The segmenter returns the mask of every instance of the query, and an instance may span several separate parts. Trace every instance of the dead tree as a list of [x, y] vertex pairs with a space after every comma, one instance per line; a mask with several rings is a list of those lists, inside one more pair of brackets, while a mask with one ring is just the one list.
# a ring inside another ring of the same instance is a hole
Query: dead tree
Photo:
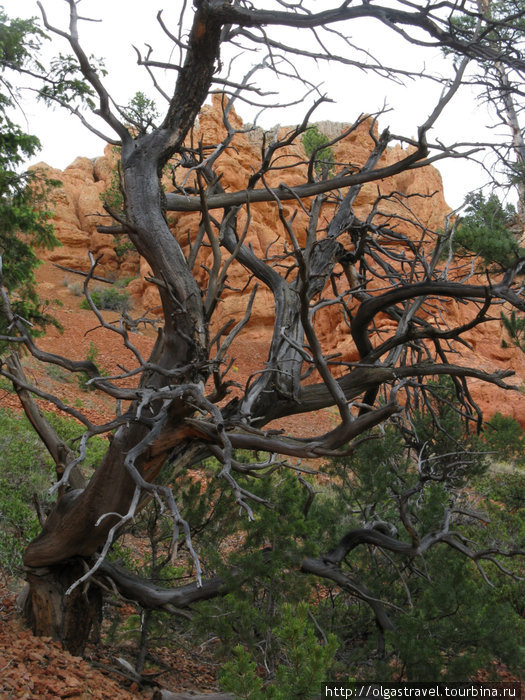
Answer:
[[[525, 144], [520, 119], [522, 111], [522, 94], [519, 72], [515, 73], [512, 67], [499, 60], [482, 63], [483, 70], [472, 79], [477, 88], [482, 87], [483, 99], [495, 111], [499, 123], [507, 129], [511, 137], [510, 143], [494, 144], [495, 151], [504, 168], [505, 175], [510, 176], [517, 188], [519, 220], [522, 226], [525, 209], [525, 188], [523, 170], [525, 159]], [[477, 31], [483, 43], [499, 53], [520, 52], [522, 37], [522, 29], [519, 21], [515, 24], [506, 20], [512, 9], [511, 5], [503, 4], [498, 8], [489, 0], [478, 0], [471, 6], [466, 8], [466, 12], [457, 25], [458, 31], [467, 32]]]
[[[387, 178], [450, 157], [466, 157], [476, 146], [430, 143], [428, 134], [462, 83], [468, 61], [497, 60], [522, 73], [525, 61], [514, 53], [505, 54], [451, 30], [455, 4], [397, 6], [344, 2], [312, 12], [306, 0], [293, 4], [276, 1], [271, 11], [241, 0], [197, 0], [183, 12], [178, 29], [170, 29], [159, 12], [159, 22], [181, 56], [178, 62], [155, 61], [151, 51], [138, 57], [166, 102], [166, 112], [159, 124], [130, 123], [125, 111], [115, 106], [100, 73], [81, 45], [76, 0], [68, 0], [69, 29], [54, 27], [41, 6], [46, 31], [69, 45], [83, 82], [111, 134], [104, 137], [121, 148], [123, 212], [109, 211], [149, 265], [162, 302], [164, 322], [150, 359], [143, 358], [124, 327], [107, 324], [89, 296], [89, 282], [96, 269], [95, 259], [85, 284], [86, 297], [105, 332], [119, 334], [136, 359], [136, 368], [113, 377], [98, 376], [96, 366], [40, 350], [2, 291], [2, 309], [11, 324], [9, 340], [26, 348], [36, 360], [88, 375], [94, 388], [126, 404], [126, 411], [101, 426], [27, 381], [14, 357], [2, 359], [1, 374], [14, 382], [25, 409], [31, 412], [29, 393], [53, 402], [85, 425], [78, 456], [69, 453], [34, 410], [31, 419], [57, 463], [59, 500], [25, 554], [34, 630], [61, 639], [72, 651], [82, 651], [99, 599], [83, 592], [97, 571], [111, 578], [126, 595], [149, 607], [184, 606], [224, 591], [224, 582], [203, 577], [187, 524], [177, 506], [177, 490], [154, 484], [165, 463], [190, 466], [211, 455], [217, 458], [225, 490], [230, 488], [246, 517], [267, 505], [239, 484], [235, 474], [255, 471], [259, 465], [236, 461], [235, 449], [262, 451], [281, 457], [317, 459], [347, 453], [362, 433], [402, 413], [428, 380], [444, 374], [453, 378], [461, 411], [478, 421], [479, 413], [467, 386], [471, 376], [508, 389], [507, 372], [488, 373], [453, 361], [463, 333], [493, 319], [492, 305], [505, 302], [523, 311], [525, 303], [519, 284], [522, 260], [496, 279], [460, 279], [451, 272], [446, 235], [434, 233], [411, 215], [410, 198], [383, 190], [366, 218], [356, 216], [354, 205], [364, 183], [384, 183]], [[332, 146], [368, 122], [372, 146], [365, 163], [338, 163], [321, 177], [316, 174], [314, 153], [300, 184], [269, 186], [269, 176], [283, 167], [280, 156], [285, 146], [299, 142], [314, 112], [315, 104], [298, 127], [263, 139], [259, 161], [243, 190], [226, 192], [217, 173], [221, 157], [233, 144], [236, 131], [229, 118], [234, 101], [265, 102], [265, 93], [253, 82], [254, 68], [243, 79], [228, 70], [229, 47], [262, 48], [268, 53], [257, 69], [270, 71], [275, 78], [301, 79], [287, 59], [312, 59], [372, 70], [398, 79], [415, 75], [378, 64], [371, 56], [364, 64], [348, 37], [353, 20], [373, 19], [410, 41], [447, 48], [462, 56], [449, 78], [443, 78], [443, 93], [413, 140], [377, 132], [376, 118], [360, 118], [328, 146]], [[140, 581], [104, 561], [107, 551], [150, 495], [161, 499], [194, 560], [195, 583], [169, 592]], [[381, 630], [391, 625], [384, 607], [344, 571], [340, 563], [356, 546], [369, 543], [411, 557], [442, 541], [478, 563], [496, 557], [497, 552], [471, 550], [452, 529], [453, 512], [444, 514], [442, 530], [404, 542], [376, 527], [350, 531], [332, 552], [296, 563], [301, 571], [331, 580], [371, 605]], [[263, 286], [271, 292], [275, 309], [273, 333], [266, 360], [238, 395], [230, 399], [229, 350], [248, 322], [254, 297]], [[295, 437], [265, 428], [270, 420], [335, 406], [340, 420], [332, 430], [314, 437]], [[278, 255], [258, 256], [246, 242], [253, 206], [269, 201], [275, 210], [275, 232], [287, 241]], [[243, 319], [217, 321], [231, 266], [241, 264], [255, 284]], [[328, 307], [345, 322], [358, 354], [356, 362], [330, 355], [318, 336], [318, 315]], [[223, 93], [224, 140], [216, 144], [193, 143], [191, 133], [206, 97], [217, 88]], [[86, 486], [78, 469], [90, 436], [112, 434], [105, 456]], [[167, 212], [200, 212], [200, 223], [188, 247], [169, 231]], [[445, 304], [456, 299], [475, 309], [470, 320], [457, 328], [447, 325]], [[282, 44], [272, 30], [284, 27], [310, 36], [318, 50]], [[45, 95], [89, 121], [64, 95], [53, 75], [43, 76]], [[170, 161], [186, 171], [166, 193], [161, 184], [162, 171]], [[156, 81], [156, 68], [174, 73], [176, 85], [170, 94]], [[194, 272], [201, 248], [212, 250], [212, 265], [197, 277]], [[410, 148], [394, 162], [384, 160], [390, 145], [399, 141]], [[388, 317], [395, 330], [385, 336], [377, 333], [377, 317]], [[388, 201], [396, 200], [404, 213], [388, 214]], [[397, 225], [408, 221], [417, 235], [407, 236]], [[307, 217], [306, 231], [295, 222], [298, 210]], [[347, 52], [330, 53], [330, 36]], [[80, 614], [87, 623], [80, 629], [75, 623]], [[135, 377], [135, 386], [121, 382]]]

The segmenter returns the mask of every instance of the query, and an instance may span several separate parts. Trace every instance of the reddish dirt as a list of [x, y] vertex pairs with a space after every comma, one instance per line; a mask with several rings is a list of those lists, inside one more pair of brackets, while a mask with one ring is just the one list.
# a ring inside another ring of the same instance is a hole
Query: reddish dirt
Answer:
[[147, 695], [134, 691], [129, 692], [115, 680], [104, 675], [80, 658], [63, 651], [58, 643], [44, 637], [36, 638], [22, 624], [16, 613], [14, 601], [14, 596], [2, 591], [0, 595], [0, 612], [2, 616], [0, 623], [0, 694], [3, 699], [14, 698], [49, 700], [56, 698], [94, 698], [101, 700], [116, 698], [126, 700]]
[[133, 663], [134, 651], [129, 645], [116, 647], [103, 644], [88, 647], [84, 658], [74, 656], [63, 650], [59, 643], [45, 637], [34, 637], [23, 624], [16, 609], [15, 596], [0, 585], [0, 699], [7, 700], [18, 698], [25, 700], [54, 700], [58, 698], [70, 698], [74, 700], [131, 700], [135, 698], [151, 698], [156, 689], [167, 689], [178, 692], [197, 688], [202, 692], [212, 692], [217, 689], [216, 668], [209, 654], [179, 648], [175, 649], [161, 648], [153, 651], [151, 667], [143, 674], [145, 681], [141, 687], [131, 679], [126, 677], [126, 671], [115, 661], [119, 656]]

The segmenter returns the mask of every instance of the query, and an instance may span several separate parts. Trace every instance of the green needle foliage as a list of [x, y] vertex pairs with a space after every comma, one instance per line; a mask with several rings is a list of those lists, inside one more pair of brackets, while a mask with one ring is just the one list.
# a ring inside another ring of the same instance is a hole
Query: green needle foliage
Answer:
[[138, 91], [129, 102], [127, 106], [121, 109], [122, 113], [129, 125], [138, 130], [140, 134], [146, 133], [155, 127], [155, 123], [160, 115], [153, 100], [147, 98], [143, 92]]
[[504, 416], [498, 412], [488, 422], [483, 433], [482, 438], [487, 450], [493, 451], [496, 459], [501, 459], [525, 468], [525, 433], [518, 421], [510, 416]]
[[279, 644], [282, 660], [275, 672], [275, 680], [266, 686], [256, 672], [256, 664], [252, 661], [249, 653], [239, 644], [234, 648], [235, 660], [224, 664], [220, 676], [221, 686], [237, 698], [244, 698], [252, 700], [262, 700], [267, 697], [276, 700], [282, 700], [306, 698], [314, 693], [328, 677], [338, 645], [338, 639], [331, 633], [324, 644], [317, 637], [313, 623], [309, 618], [309, 605], [305, 602], [301, 602], [296, 606], [284, 604], [282, 608], [282, 619], [273, 632]]
[[[486, 476], [490, 461], [497, 461], [501, 442], [512, 442], [506, 457], [513, 460], [524, 438], [520, 427], [495, 417], [480, 438], [465, 424], [455, 410], [453, 383], [441, 380], [428, 386], [423, 405], [415, 412], [410, 435], [402, 422], [372, 432], [350, 457], [336, 459], [322, 468], [327, 478], [322, 484], [311, 482], [316, 494], [312, 502], [304, 479], [286, 469], [269, 470], [261, 479], [237, 474], [239, 484], [273, 505], [256, 511], [254, 523], [231, 514], [239, 511], [234, 499], [214, 478], [217, 467], [211, 460], [202, 466], [204, 473], [197, 481], [191, 473], [163, 476], [185, 485], [180, 497], [191, 528], [193, 540], [208, 576], [219, 575], [225, 582], [226, 595], [196, 604], [192, 623], [166, 621], [162, 639], [190, 638], [199, 645], [213, 639], [217, 660], [221, 663], [220, 686], [238, 698], [304, 698], [325, 679], [347, 680], [351, 677], [388, 680], [466, 680], [482, 669], [491, 670], [494, 660], [507, 664], [515, 673], [523, 673], [523, 584], [508, 577], [490, 563], [484, 566], [494, 588], [486, 584], [474, 563], [444, 543], [413, 559], [374, 547], [359, 545], [341, 562], [340, 570], [366, 587], [375, 599], [386, 601], [386, 609], [395, 629], [386, 633], [381, 645], [374, 614], [369, 606], [325, 579], [316, 579], [301, 572], [302, 559], [328, 553], [346, 532], [379, 521], [401, 542], [411, 542], [400, 512], [400, 500], [422, 479], [427, 481], [406, 500], [406, 512], [420, 537], [441, 530], [445, 512], [454, 503], [458, 509], [488, 512], [488, 519], [463, 516], [453, 526], [471, 547], [482, 549], [511, 542], [515, 547], [525, 547], [525, 517], [522, 482], [514, 472]], [[502, 560], [503, 566], [523, 577], [523, 562]], [[236, 460], [246, 461], [249, 455], [236, 453]]]
[[[347, 564], [379, 599], [387, 599], [394, 609], [388, 611], [395, 628], [385, 634], [385, 653], [379, 656], [374, 648], [373, 620], [368, 610], [358, 618], [359, 623], [340, 645], [340, 652], [355, 660], [360, 655], [364, 663], [376, 660], [368, 678], [411, 681], [446, 680], [465, 680], [481, 669], [491, 669], [494, 660], [504, 661], [518, 673], [523, 673], [523, 650], [520, 640], [525, 632], [519, 605], [513, 603], [522, 596], [523, 584], [506, 577], [492, 564], [484, 565], [489, 579], [496, 585], [493, 589], [483, 580], [474, 563], [447, 545], [440, 544], [419, 557], [410, 559], [378, 550], [357, 549], [347, 559]], [[353, 514], [356, 524], [365, 517], [387, 524], [399, 540], [409, 542], [412, 536], [404, 522], [411, 523], [419, 538], [441, 529], [445, 512], [453, 505], [466, 514], [455, 522], [453, 529], [474, 549], [482, 549], [507, 542], [518, 548], [523, 547], [523, 506], [510, 517], [510, 503], [516, 504], [516, 487], [509, 486], [513, 475], [501, 475], [502, 489], [501, 504], [493, 506], [495, 495], [493, 475], [486, 476], [489, 463], [486, 451], [494, 446], [502, 422], [496, 419], [480, 439], [465, 426], [454, 409], [454, 390], [449, 382], [440, 381], [428, 387], [427, 402], [413, 417], [413, 429], [407, 440], [401, 437], [406, 427], [400, 424], [401, 434], [392, 425], [383, 436], [363, 444], [351, 459], [335, 461], [333, 466], [340, 511]], [[501, 561], [513, 573], [523, 575], [523, 563]], [[467, 515], [468, 511], [489, 512], [489, 519], [478, 520]], [[505, 423], [505, 434], [521, 432], [517, 439], [523, 439], [523, 430]], [[416, 490], [409, 499], [402, 496], [426, 479], [424, 487]], [[405, 502], [407, 520], [401, 519], [399, 504]], [[479, 494], [471, 501], [472, 492]]]
[[453, 249], [456, 255], [468, 257], [479, 256], [485, 268], [492, 269], [506, 269], [512, 265], [520, 255], [520, 251], [517, 239], [510, 229], [515, 216], [514, 208], [510, 205], [503, 207], [498, 198], [493, 194], [486, 198], [480, 191], [469, 195], [466, 213], [460, 222], [453, 240]]
[[[500, 316], [502, 322], [510, 337], [513, 344], [518, 347], [525, 353], [525, 316], [520, 317], [516, 315], [515, 311], [512, 311], [509, 316], [506, 315], [502, 312]], [[502, 339], [502, 347], [506, 347], [506, 341]]]

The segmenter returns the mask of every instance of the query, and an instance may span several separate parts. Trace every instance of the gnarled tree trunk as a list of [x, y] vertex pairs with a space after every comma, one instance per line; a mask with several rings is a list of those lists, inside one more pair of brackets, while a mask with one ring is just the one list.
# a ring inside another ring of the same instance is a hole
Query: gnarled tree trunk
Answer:
[[75, 655], [82, 655], [91, 635], [97, 639], [102, 618], [102, 592], [99, 587], [88, 582], [85, 586], [76, 587], [69, 595], [65, 595], [66, 591], [85, 572], [85, 565], [82, 559], [75, 558], [48, 568], [36, 568], [27, 570], [27, 578], [29, 585], [29, 593], [24, 604], [24, 613], [36, 636], [47, 636], [62, 643], [63, 647]]

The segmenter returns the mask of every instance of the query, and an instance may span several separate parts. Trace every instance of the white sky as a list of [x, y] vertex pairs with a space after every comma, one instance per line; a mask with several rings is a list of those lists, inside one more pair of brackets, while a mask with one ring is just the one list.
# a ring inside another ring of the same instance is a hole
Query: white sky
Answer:
[[[146, 8], [143, 0], [83, 0], [78, 13], [104, 20], [100, 23], [80, 22], [80, 38], [86, 52], [104, 58], [109, 73], [106, 84], [118, 103], [125, 104], [139, 89], [157, 99], [146, 72], [137, 66], [133, 44], [142, 50], [147, 42], [155, 47], [155, 59], [169, 61], [169, 48], [156, 19], [157, 11], [165, 7], [163, 18], [175, 30], [181, 1], [150, 0]], [[391, 132], [411, 137], [417, 133], [417, 127], [431, 112], [442, 87], [421, 80], [408, 82], [402, 87], [362, 72], [323, 63], [317, 68], [311, 64], [304, 69], [309, 80], [323, 84], [321, 89], [336, 101], [332, 104], [322, 106], [312, 119], [352, 122], [361, 112], [376, 112], [386, 102], [393, 110], [380, 119], [380, 128], [390, 127]], [[41, 139], [43, 147], [34, 162], [43, 160], [53, 167], [64, 168], [77, 156], [95, 157], [103, 152], [104, 143], [85, 129], [74, 116], [58, 108], [50, 110], [41, 103], [28, 100], [24, 105], [24, 116], [19, 115], [18, 122]], [[430, 141], [438, 138], [444, 142], [490, 140], [495, 134], [485, 129], [491, 118], [484, 107], [478, 104], [466, 87], [458, 94], [442, 116], [438, 127], [429, 134]], [[401, 61], [411, 70], [425, 63], [446, 73], [449, 65], [438, 52], [425, 51], [406, 46], [390, 32], [374, 23], [362, 20], [349, 26], [361, 45], [365, 36], [367, 47], [379, 58], [390, 62]], [[468, 192], [484, 184], [488, 177], [477, 164], [455, 160], [437, 165], [443, 176], [447, 201], [453, 207], [459, 206]], [[269, 128], [277, 123], [292, 124], [300, 122], [306, 109], [302, 107], [288, 108], [278, 115], [271, 110], [260, 121], [261, 126]], [[8, 16], [41, 16], [35, 0], [0, 0]], [[50, 22], [62, 28], [67, 29], [67, 4], [62, 0], [43, 0]], [[52, 50], [70, 54], [68, 44], [54, 37]], [[245, 121], [251, 121], [255, 115], [238, 103], [236, 110]], [[176, 76], [172, 71], [165, 76], [167, 89], [172, 86]], [[257, 61], [249, 57], [244, 60], [243, 71], [251, 66], [245, 61]], [[310, 106], [313, 96], [305, 105]], [[105, 125], [99, 127], [107, 132]]]

